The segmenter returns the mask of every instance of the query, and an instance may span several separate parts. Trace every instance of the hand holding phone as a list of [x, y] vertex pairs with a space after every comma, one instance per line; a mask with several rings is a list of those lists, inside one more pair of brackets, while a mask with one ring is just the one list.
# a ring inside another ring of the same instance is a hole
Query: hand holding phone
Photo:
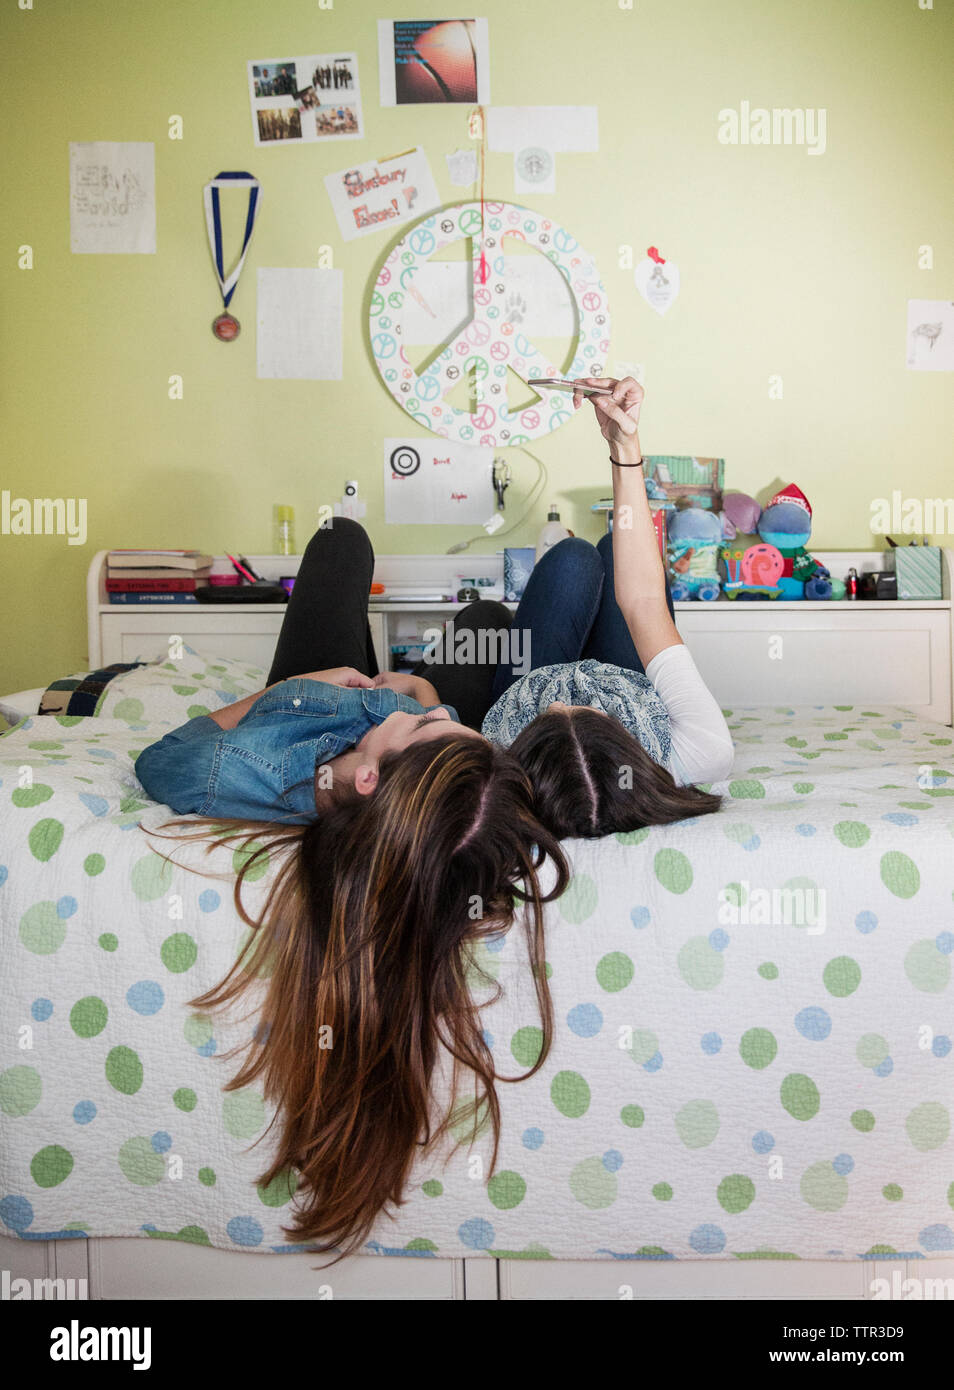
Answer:
[[643, 387], [632, 377], [626, 377], [616, 380], [604, 377], [585, 380], [577, 384], [574, 396], [574, 406], [582, 405], [583, 393], [590, 384], [610, 383], [611, 389], [592, 401], [604, 439], [611, 445], [628, 449], [633, 446], [638, 447], [637, 430], [641, 406], [644, 396]]

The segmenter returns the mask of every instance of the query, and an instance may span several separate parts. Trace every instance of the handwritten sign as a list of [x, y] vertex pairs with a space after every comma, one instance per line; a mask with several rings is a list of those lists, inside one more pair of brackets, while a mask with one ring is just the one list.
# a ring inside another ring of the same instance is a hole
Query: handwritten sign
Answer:
[[439, 206], [440, 198], [424, 151], [418, 147], [397, 157], [384, 161], [372, 161], [325, 176], [325, 184], [344, 240], [349, 241], [420, 216]]
[[150, 142], [70, 142], [70, 207], [71, 251], [75, 253], [129, 253], [154, 254], [156, 250], [154, 144]]
[[494, 510], [493, 473], [493, 449], [459, 444], [448, 440], [404, 437], [384, 439], [384, 477], [385, 515], [387, 524], [435, 524], [482, 525]]

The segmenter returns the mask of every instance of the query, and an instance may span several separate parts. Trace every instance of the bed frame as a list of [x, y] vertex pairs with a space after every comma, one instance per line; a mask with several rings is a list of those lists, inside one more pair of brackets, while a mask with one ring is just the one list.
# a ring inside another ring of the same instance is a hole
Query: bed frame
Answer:
[[287, 1299], [329, 1300], [484, 1301], [804, 1300], [873, 1301], [899, 1295], [905, 1280], [919, 1279], [923, 1297], [954, 1299], [954, 1259], [845, 1261], [614, 1261], [545, 1261], [359, 1255], [323, 1272], [316, 1257], [234, 1252], [166, 1240], [151, 1242], [146, 1238], [85, 1238], [33, 1242], [0, 1237], [0, 1266], [13, 1278], [62, 1281], [62, 1285], [46, 1285], [49, 1296], [126, 1300]]

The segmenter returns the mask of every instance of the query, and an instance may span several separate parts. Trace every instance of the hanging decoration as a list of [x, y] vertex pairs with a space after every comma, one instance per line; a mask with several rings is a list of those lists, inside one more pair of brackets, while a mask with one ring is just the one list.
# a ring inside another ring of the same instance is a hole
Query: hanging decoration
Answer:
[[637, 265], [634, 271], [634, 279], [638, 291], [650, 306], [661, 316], [666, 313], [679, 293], [680, 283], [679, 269], [675, 262], [663, 258], [654, 245], [647, 249], [647, 257]]
[[[203, 187], [207, 231], [213, 262], [223, 300], [224, 312], [213, 321], [212, 330], [216, 337], [223, 341], [233, 341], [240, 332], [240, 323], [228, 310], [242, 271], [261, 202], [261, 188], [258, 180], [245, 171], [223, 171]], [[249, 198], [243, 242], [237, 262], [227, 277], [224, 268], [220, 198], [220, 189], [249, 188]]]
[[[369, 316], [369, 335], [375, 363], [390, 393], [403, 409], [428, 430], [460, 442], [495, 447], [525, 444], [548, 433], [574, 416], [563, 393], [543, 390], [534, 404], [510, 410], [506, 383], [510, 371], [524, 384], [528, 377], [603, 375], [610, 333], [607, 296], [593, 259], [569, 231], [537, 211], [509, 203], [484, 200], [482, 148], [480, 200], [441, 208], [416, 224], [390, 252], [378, 268]], [[473, 313], [469, 322], [446, 341], [432, 362], [418, 373], [410, 364], [402, 343], [402, 317], [407, 297], [417, 297], [414, 280], [423, 265], [462, 237], [471, 240]], [[548, 260], [564, 280], [572, 302], [575, 326], [571, 361], [556, 363], [537, 348], [507, 305], [507, 268], [503, 242], [513, 236]], [[458, 409], [445, 398], [469, 375], [472, 382], [471, 410]]]

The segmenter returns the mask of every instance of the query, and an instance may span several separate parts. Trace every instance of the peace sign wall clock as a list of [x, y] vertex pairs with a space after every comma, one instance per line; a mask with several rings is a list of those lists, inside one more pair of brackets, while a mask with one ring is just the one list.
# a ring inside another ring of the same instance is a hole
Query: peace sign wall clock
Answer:
[[[437, 210], [415, 225], [389, 253], [378, 270], [370, 308], [369, 331], [373, 357], [383, 381], [398, 404], [423, 427], [439, 435], [465, 443], [497, 448], [525, 444], [545, 435], [573, 417], [566, 394], [542, 389], [535, 403], [511, 410], [508, 398], [508, 373], [520, 379], [514, 383], [524, 398], [533, 393], [519, 384], [531, 377], [602, 375], [609, 344], [610, 323], [606, 293], [592, 258], [569, 231], [537, 211], [505, 202], [484, 202], [468, 202]], [[470, 238], [473, 273], [473, 313], [469, 321], [419, 373], [404, 353], [401, 316], [417, 272], [430, 258], [462, 238]], [[562, 371], [503, 313], [507, 273], [504, 240], [513, 237], [550, 261], [566, 283], [574, 305], [576, 327], [571, 365]], [[460, 408], [447, 399], [469, 375], [472, 382], [472, 411]]]

